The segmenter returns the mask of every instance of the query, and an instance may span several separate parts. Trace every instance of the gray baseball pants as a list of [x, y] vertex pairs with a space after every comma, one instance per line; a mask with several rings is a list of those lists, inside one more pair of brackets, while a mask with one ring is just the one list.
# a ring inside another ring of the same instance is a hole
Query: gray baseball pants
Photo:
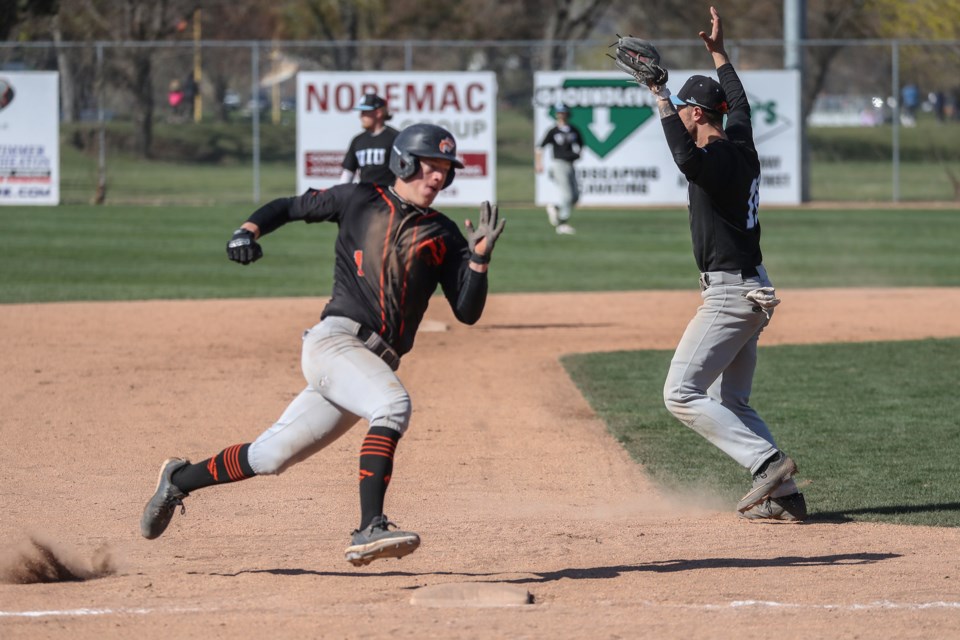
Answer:
[[409, 395], [392, 368], [356, 336], [361, 326], [354, 321], [344, 317], [327, 317], [304, 334], [300, 367], [308, 385], [289, 405], [277, 421], [251, 444], [248, 454], [251, 467], [258, 475], [279, 473], [323, 449], [345, 433], [363, 417], [372, 426], [388, 427], [403, 433], [408, 426], [412, 410]]
[[664, 388], [664, 403], [673, 415], [753, 473], [778, 449], [767, 425], [749, 404], [757, 356], [757, 346], [759, 335], [769, 322], [773, 311], [764, 312], [743, 296], [751, 290], [772, 285], [763, 266], [758, 266], [758, 277], [744, 279], [739, 272], [718, 271], [701, 274], [702, 304], [684, 332], [672, 360]]
[[580, 194], [573, 163], [565, 160], [553, 159], [550, 176], [558, 188], [559, 195], [558, 210], [558, 223], [562, 224], [568, 222], [572, 214], [573, 206], [578, 202]]

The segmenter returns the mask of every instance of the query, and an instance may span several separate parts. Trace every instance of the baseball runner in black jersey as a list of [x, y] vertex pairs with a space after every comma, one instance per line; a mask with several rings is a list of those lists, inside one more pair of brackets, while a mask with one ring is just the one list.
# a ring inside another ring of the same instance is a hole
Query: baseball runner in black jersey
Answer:
[[542, 153], [543, 148], [550, 147], [552, 156], [549, 172], [550, 178], [557, 187], [559, 194], [559, 203], [547, 205], [548, 219], [559, 235], [572, 235], [576, 231], [569, 223], [573, 208], [579, 200], [580, 194], [573, 163], [580, 158], [583, 142], [582, 134], [576, 127], [569, 123], [570, 108], [565, 104], [559, 103], [553, 107], [557, 124], [548, 131], [535, 151], [535, 170], [538, 174], [543, 172], [544, 167]]
[[196, 489], [268, 474], [277, 474], [323, 449], [364, 418], [370, 425], [360, 450], [360, 522], [346, 550], [346, 560], [359, 567], [379, 558], [406, 556], [420, 545], [417, 533], [397, 530], [383, 513], [384, 498], [392, 473], [395, 450], [411, 418], [411, 399], [395, 372], [411, 347], [433, 292], [440, 286], [457, 319], [469, 325], [480, 320], [487, 294], [487, 272], [493, 247], [504, 226], [496, 207], [484, 202], [476, 228], [468, 219], [466, 238], [448, 217], [430, 207], [436, 196], [454, 180], [455, 170], [464, 166], [457, 158], [454, 137], [436, 125], [416, 124], [399, 133], [390, 163], [398, 179], [393, 187], [367, 183], [339, 185], [323, 191], [311, 189], [301, 196], [274, 200], [259, 209], [236, 231], [227, 246], [228, 258], [246, 265], [263, 256], [258, 239], [293, 221], [337, 223], [333, 293], [317, 324], [304, 333], [301, 366], [307, 385], [276, 422], [252, 442], [234, 445], [195, 465], [182, 458], [171, 458], [162, 463], [157, 488], [142, 513], [141, 534], [149, 540], [161, 536], [183, 499]]
[[724, 49], [721, 18], [712, 6], [712, 31], [699, 33], [715, 63], [720, 82], [700, 74], [689, 78], [675, 97], [665, 86], [650, 86], [656, 97], [662, 126], [675, 162], [688, 181], [689, 218], [695, 259], [699, 269], [703, 303], [685, 330], [673, 358], [664, 387], [664, 400], [669, 412], [752, 472], [754, 485], [738, 504], [739, 517], [755, 520], [800, 520], [806, 517], [806, 505], [792, 478], [797, 469], [793, 460], [778, 449], [768, 426], [749, 404], [756, 362], [758, 337], [771, 319], [779, 300], [763, 264], [760, 243], [759, 201], [760, 163], [753, 137], [750, 107], [742, 85]]
[[361, 125], [365, 131], [353, 138], [342, 162], [343, 171], [340, 182], [346, 184], [354, 181], [375, 183], [388, 186], [394, 184], [396, 177], [390, 168], [390, 157], [392, 146], [398, 134], [397, 130], [385, 123], [393, 117], [388, 110], [387, 102], [377, 94], [365, 94], [356, 108], [360, 113]]

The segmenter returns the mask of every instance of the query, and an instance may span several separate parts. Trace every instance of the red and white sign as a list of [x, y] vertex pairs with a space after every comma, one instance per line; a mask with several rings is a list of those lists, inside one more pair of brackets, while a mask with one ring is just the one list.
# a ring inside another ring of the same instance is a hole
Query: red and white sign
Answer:
[[58, 72], [10, 72], [0, 71], [0, 205], [59, 205], [59, 89]]
[[412, 124], [425, 122], [442, 126], [452, 133], [457, 143], [457, 154], [466, 167], [457, 171], [455, 182], [438, 196], [434, 206], [455, 205], [477, 205], [484, 201], [496, 201], [496, 118], [497, 88], [495, 74], [491, 72], [425, 73], [417, 72], [300, 72], [297, 77], [297, 189], [301, 193], [308, 188], [325, 188], [338, 184], [342, 169], [341, 164], [352, 139], [362, 131], [358, 112], [354, 109], [365, 93], [375, 93], [385, 99], [393, 118], [387, 123], [400, 131]]

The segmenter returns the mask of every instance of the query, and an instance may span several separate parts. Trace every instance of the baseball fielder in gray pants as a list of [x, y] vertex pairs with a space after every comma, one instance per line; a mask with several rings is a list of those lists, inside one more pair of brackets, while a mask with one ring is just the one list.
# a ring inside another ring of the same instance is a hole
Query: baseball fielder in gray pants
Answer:
[[543, 149], [549, 146], [552, 150], [552, 158], [548, 175], [557, 188], [558, 202], [547, 206], [548, 219], [555, 229], [556, 233], [562, 235], [574, 235], [576, 230], [569, 223], [573, 209], [579, 200], [580, 194], [575, 171], [574, 164], [580, 157], [584, 139], [579, 129], [569, 123], [570, 107], [562, 102], [556, 104], [553, 108], [556, 119], [556, 125], [546, 132], [540, 144], [535, 150], [535, 171], [539, 174], [544, 170]]
[[712, 31], [699, 33], [714, 61], [720, 81], [701, 75], [691, 76], [674, 97], [665, 86], [649, 85], [656, 96], [662, 126], [676, 164], [688, 180], [689, 217], [695, 257], [699, 268], [703, 303], [688, 325], [675, 352], [664, 387], [664, 402], [671, 413], [751, 472], [753, 486], [736, 507], [742, 519], [796, 521], [806, 518], [806, 503], [792, 478], [797, 468], [793, 460], [778, 449], [769, 427], [749, 404], [757, 356], [757, 343], [779, 300], [762, 262], [759, 216], [760, 163], [753, 138], [750, 109], [744, 89], [724, 49], [721, 20], [716, 10], [711, 6]]

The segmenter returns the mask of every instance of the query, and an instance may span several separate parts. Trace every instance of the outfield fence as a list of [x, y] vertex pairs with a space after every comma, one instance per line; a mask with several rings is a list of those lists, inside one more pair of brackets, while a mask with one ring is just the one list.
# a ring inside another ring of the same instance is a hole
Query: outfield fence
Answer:
[[[533, 132], [532, 110], [533, 72], [540, 70], [610, 71], [610, 41], [388, 41], [332, 42], [301, 41], [59, 42], [0, 42], [0, 71], [59, 71], [61, 88], [61, 200], [66, 203], [91, 202], [153, 204], [252, 203], [295, 191], [296, 76], [297, 71], [494, 71], [498, 81], [498, 194], [502, 201], [533, 202]], [[816, 201], [960, 201], [960, 41], [894, 40], [802, 40], [794, 56], [780, 39], [728, 41], [730, 53], [739, 70], [782, 69], [789, 65], [804, 70], [802, 125], [807, 152], [805, 199]], [[710, 68], [700, 40], [666, 40], [658, 43], [669, 68]]]

